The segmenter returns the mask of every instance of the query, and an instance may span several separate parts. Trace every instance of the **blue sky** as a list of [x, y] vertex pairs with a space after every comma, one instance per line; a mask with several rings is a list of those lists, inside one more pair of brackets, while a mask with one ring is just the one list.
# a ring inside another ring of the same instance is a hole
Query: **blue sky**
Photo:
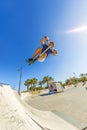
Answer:
[[[22, 65], [22, 81], [21, 88], [24, 89], [24, 81], [29, 78], [30, 79], [34, 77], [36, 77], [40, 81], [43, 77], [48, 75], [53, 77], [56, 81], [60, 81], [59, 80], [63, 81], [68, 78], [73, 76], [73, 72], [75, 72], [76, 76], [80, 76], [78, 75], [82, 73], [87, 73], [87, 18], [87, 0], [53, 0], [28, 0], [24, 1], [18, 0], [20, 1], [14, 0], [1, 0], [0, 3], [0, 82], [7, 83], [11, 85], [14, 88], [18, 89], [19, 81], [19, 74], [18, 70]], [[50, 40], [55, 42], [55, 47], [58, 51], [58, 56], [54, 57], [50, 54], [45, 61], [41, 63], [37, 61], [31, 66], [28, 66], [24, 60], [32, 56], [35, 50], [40, 46], [41, 46], [40, 41], [40, 39], [44, 37], [46, 34], [50, 39]]]

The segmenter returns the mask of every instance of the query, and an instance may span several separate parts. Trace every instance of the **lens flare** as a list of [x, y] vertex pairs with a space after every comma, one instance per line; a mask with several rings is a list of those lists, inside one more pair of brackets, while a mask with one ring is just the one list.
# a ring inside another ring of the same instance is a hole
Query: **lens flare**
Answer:
[[87, 31], [87, 26], [82, 26], [80, 27], [71, 29], [66, 32], [68, 33], [76, 33], [83, 32]]

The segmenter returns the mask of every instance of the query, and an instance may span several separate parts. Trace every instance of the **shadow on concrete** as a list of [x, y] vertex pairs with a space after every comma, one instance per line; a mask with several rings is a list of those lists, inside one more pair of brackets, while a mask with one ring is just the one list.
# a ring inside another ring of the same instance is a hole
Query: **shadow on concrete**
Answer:
[[59, 92], [51, 92], [38, 95], [41, 96], [46, 96], [54, 94], [56, 94], [64, 92], [65, 91], [61, 91]]
[[56, 93], [44, 93], [46, 94], [41, 94], [38, 96], [46, 96], [51, 95]]

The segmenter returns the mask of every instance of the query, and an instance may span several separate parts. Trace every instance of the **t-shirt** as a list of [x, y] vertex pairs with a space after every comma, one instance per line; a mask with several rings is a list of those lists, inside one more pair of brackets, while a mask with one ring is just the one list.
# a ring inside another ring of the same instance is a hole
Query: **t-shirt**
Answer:
[[[49, 46], [45, 44], [44, 43], [42, 50], [42, 52], [46, 50]], [[52, 53], [52, 49], [49, 48], [46, 52], [47, 55], [51, 53]]]

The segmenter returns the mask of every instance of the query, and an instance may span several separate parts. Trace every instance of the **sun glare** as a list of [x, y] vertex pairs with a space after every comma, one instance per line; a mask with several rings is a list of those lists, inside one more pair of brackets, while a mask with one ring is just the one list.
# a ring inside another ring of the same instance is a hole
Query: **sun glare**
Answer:
[[68, 33], [76, 33], [83, 32], [87, 31], [87, 26], [82, 26], [80, 27], [71, 29], [66, 32]]

